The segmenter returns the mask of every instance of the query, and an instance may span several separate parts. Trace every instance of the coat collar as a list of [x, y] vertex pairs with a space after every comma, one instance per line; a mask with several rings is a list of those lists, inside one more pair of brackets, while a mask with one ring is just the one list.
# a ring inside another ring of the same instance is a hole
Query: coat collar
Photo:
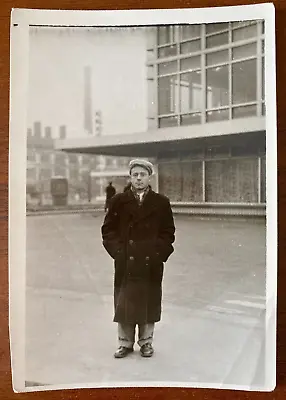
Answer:
[[130, 189], [123, 193], [122, 199], [123, 203], [124, 203], [128, 204], [127, 208], [130, 213], [131, 215], [132, 213], [133, 219], [138, 221], [144, 218], [145, 218], [152, 213], [157, 209], [157, 205], [155, 199], [155, 197], [156, 193], [150, 188], [141, 206], [139, 206], [136, 199], [134, 195]]

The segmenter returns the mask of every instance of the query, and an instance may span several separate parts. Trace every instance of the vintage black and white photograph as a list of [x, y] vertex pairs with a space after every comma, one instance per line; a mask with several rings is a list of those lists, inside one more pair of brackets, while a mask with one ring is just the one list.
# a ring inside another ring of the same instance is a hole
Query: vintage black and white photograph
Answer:
[[[226, 18], [215, 9], [181, 11], [180, 18], [171, 22], [172, 15], [149, 10], [146, 15], [137, 10], [133, 24], [118, 20], [120, 24], [90, 22], [82, 23], [82, 13], [78, 24], [58, 12], [39, 11], [25, 26], [26, 48], [17, 50], [27, 55], [24, 71], [27, 84], [20, 94], [27, 103], [14, 105], [25, 114], [24, 125], [11, 125], [11, 171], [22, 143], [22, 194], [25, 204], [21, 203], [18, 213], [23, 212], [23, 257], [21, 267], [12, 262], [17, 249], [13, 244], [15, 197], [10, 206], [11, 222], [10, 308], [11, 336], [15, 340], [15, 366], [18, 342], [12, 328], [18, 293], [23, 307], [21, 339], [22, 368], [15, 368], [14, 379], [23, 382], [21, 392], [78, 387], [169, 386], [226, 388], [269, 391], [275, 384], [276, 263], [275, 256], [276, 158], [274, 25], [272, 5], [224, 8]], [[12, 58], [12, 96], [17, 92], [19, 59]], [[17, 9], [11, 30], [21, 30], [21, 12]], [[17, 193], [16, 165], [10, 179], [11, 193]], [[25, 279], [16, 287], [16, 267]], [[12, 99], [12, 121], [17, 118]], [[154, 16], [151, 23], [145, 15]]]

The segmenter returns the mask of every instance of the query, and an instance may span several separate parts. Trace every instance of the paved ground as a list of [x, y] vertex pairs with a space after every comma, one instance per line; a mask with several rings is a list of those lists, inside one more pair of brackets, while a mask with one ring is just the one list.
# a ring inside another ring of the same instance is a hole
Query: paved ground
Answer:
[[116, 324], [112, 323], [113, 311], [113, 270], [112, 261], [102, 248], [100, 233], [102, 213], [94, 216], [86, 215], [41, 216], [27, 218], [27, 279], [26, 380], [30, 382], [61, 385], [91, 383], [103, 384], [110, 382], [121, 384], [133, 382], [207, 382], [215, 385], [223, 383], [227, 385], [263, 386], [264, 354], [263, 350], [265, 303], [265, 224], [253, 221], [203, 220], [180, 216], [176, 217], [176, 235], [175, 252], [165, 266], [163, 312], [162, 321], [156, 325], [154, 346], [156, 353], [152, 359], [142, 359], [137, 351], [125, 360], [115, 360], [112, 355], [116, 348]]

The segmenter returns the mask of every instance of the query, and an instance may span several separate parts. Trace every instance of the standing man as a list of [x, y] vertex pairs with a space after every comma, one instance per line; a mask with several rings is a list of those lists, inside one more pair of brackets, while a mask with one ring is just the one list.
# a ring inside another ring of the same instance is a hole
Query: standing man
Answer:
[[112, 197], [116, 194], [116, 190], [112, 184], [112, 182], [109, 182], [109, 184], [106, 188], [105, 190], [106, 194], [105, 209], [105, 213], [108, 210], [110, 201]]
[[129, 169], [131, 184], [130, 189], [123, 193], [119, 193], [112, 198], [102, 228], [103, 245], [109, 254], [114, 260], [115, 269], [114, 286], [114, 322], [118, 322], [118, 333], [119, 349], [114, 353], [115, 358], [123, 358], [133, 351], [135, 340], [135, 329], [137, 324], [139, 329], [138, 336], [141, 355], [145, 357], [151, 357], [154, 351], [152, 345], [153, 340], [154, 324], [160, 320], [161, 316], [162, 283], [164, 264], [174, 250], [173, 245], [175, 238], [175, 230], [171, 206], [168, 198], [153, 191], [149, 184], [150, 178], [153, 173], [153, 166], [150, 162], [143, 160], [134, 160], [130, 162]]

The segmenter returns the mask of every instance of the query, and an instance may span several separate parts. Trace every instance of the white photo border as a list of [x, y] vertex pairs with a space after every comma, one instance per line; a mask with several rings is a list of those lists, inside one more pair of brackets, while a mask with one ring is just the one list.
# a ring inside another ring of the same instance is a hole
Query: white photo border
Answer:
[[[14, 392], [29, 392], [49, 390], [84, 388], [137, 387], [180, 387], [267, 391], [272, 391], [276, 384], [276, 339], [277, 277], [277, 131], [276, 108], [276, 66], [275, 39], [275, 9], [272, 3], [239, 6], [177, 9], [86, 11], [13, 9], [11, 15], [10, 42], [10, 118], [9, 141], [9, 323], [13, 388]], [[267, 381], [264, 387], [259, 388], [212, 383], [180, 382], [153, 382], [109, 383], [76, 383], [72, 385], [52, 385], [29, 388], [25, 387], [25, 319], [26, 247], [26, 144], [28, 83], [29, 26], [50, 26], [99, 27], [140, 26], [176, 24], [194, 24], [250, 20], [265, 19], [265, 54], [266, 128], [266, 190], [267, 202], [266, 207], [267, 223], [266, 290], [266, 349], [265, 374]]]

